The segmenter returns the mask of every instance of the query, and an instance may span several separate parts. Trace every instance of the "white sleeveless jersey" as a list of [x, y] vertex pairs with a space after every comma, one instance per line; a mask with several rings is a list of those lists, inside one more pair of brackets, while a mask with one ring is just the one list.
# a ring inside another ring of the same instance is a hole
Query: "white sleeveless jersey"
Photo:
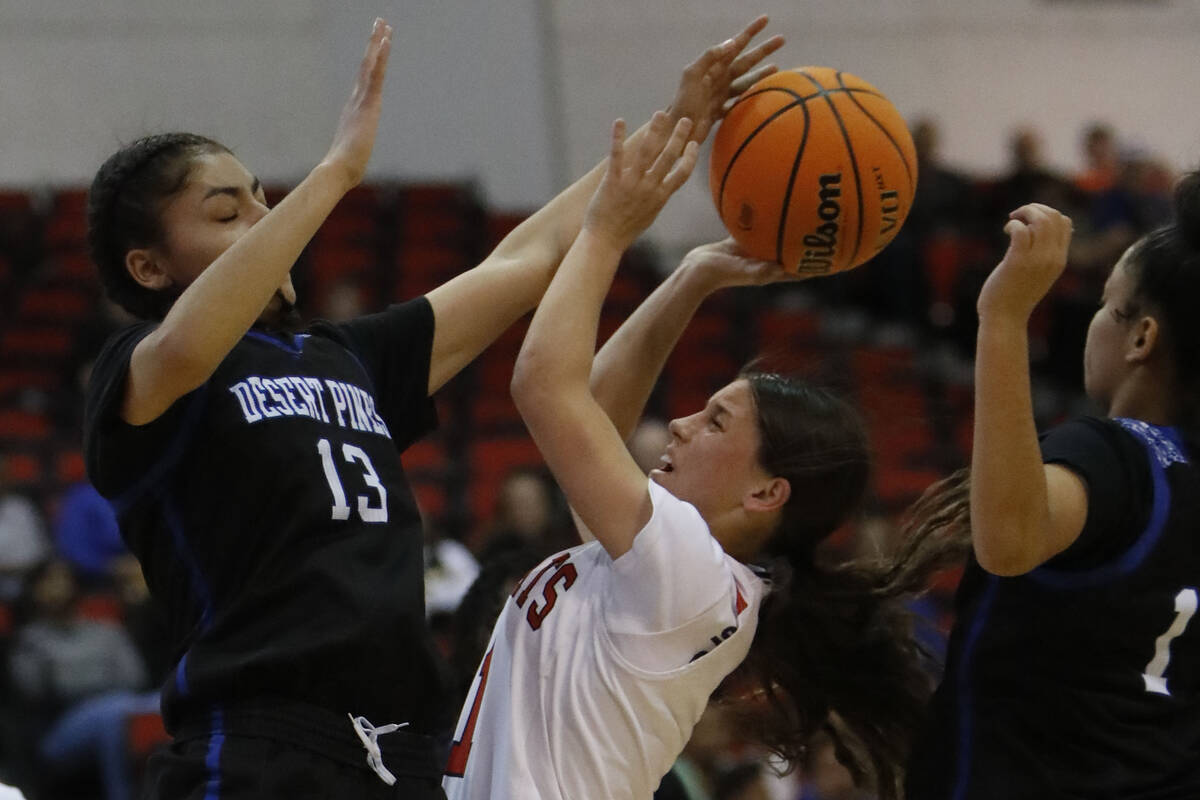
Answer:
[[459, 720], [443, 786], [450, 800], [588, 800], [648, 799], [683, 748], [717, 685], [747, 656], [765, 587], [752, 571], [723, 552], [696, 509], [651, 481], [648, 487], [655, 511], [627, 553], [614, 561], [597, 541], [584, 544], [550, 557], [523, 579], [505, 605]]

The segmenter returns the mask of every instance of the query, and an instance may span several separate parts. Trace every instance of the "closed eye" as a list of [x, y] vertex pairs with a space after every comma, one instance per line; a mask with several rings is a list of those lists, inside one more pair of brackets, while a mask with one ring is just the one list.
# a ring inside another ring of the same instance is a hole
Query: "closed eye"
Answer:
[[220, 218], [217, 220], [222, 223], [228, 223], [234, 221], [238, 218], [238, 214], [236, 213], [229, 216]]

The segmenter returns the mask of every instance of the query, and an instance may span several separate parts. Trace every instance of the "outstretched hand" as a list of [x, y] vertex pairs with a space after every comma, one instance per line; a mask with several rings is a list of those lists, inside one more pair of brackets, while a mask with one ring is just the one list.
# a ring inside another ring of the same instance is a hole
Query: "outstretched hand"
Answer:
[[779, 49], [784, 43], [783, 36], [775, 35], [747, 51], [750, 42], [768, 23], [767, 16], [760, 16], [732, 38], [711, 47], [685, 68], [675, 96], [667, 111], [673, 121], [686, 117], [694, 120], [690, 140], [701, 142], [706, 138], [713, 125], [720, 120], [739, 95], [760, 79], [775, 72], [777, 68], [772, 64], [758, 66], [765, 58]]
[[344, 107], [330, 148], [322, 163], [336, 168], [344, 174], [347, 189], [357, 185], [363, 178], [373, 148], [381, 110], [382, 91], [390, 50], [392, 27], [377, 17], [363, 58], [352, 94]]
[[1003, 316], [1025, 322], [1065, 269], [1072, 232], [1071, 219], [1052, 207], [1035, 203], [1023, 206], [1012, 212], [1004, 230], [1010, 237], [1009, 247], [1003, 258], [984, 283], [976, 307], [981, 318]]
[[698, 155], [698, 143], [688, 140], [693, 121], [685, 117], [672, 125], [667, 113], [656, 112], [646, 133], [633, 152], [627, 152], [624, 120], [617, 120], [613, 126], [610, 156], [604, 176], [586, 212], [583, 228], [604, 239], [622, 252], [651, 224], [672, 194], [684, 184], [695, 166]]
[[702, 276], [711, 291], [738, 286], [757, 286], [780, 282], [803, 280], [803, 276], [788, 270], [778, 262], [757, 259], [745, 254], [738, 243], [732, 238], [699, 246], [687, 253], [680, 266]]

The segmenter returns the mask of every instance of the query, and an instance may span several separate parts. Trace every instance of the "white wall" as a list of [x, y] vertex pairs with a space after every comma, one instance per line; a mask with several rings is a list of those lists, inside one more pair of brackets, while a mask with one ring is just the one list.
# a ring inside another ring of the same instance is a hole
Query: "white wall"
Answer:
[[[1190, 0], [804, 0], [761, 0], [753, 6], [721, 0], [244, 0], [0, 0], [0, 184], [83, 183], [115, 145], [151, 130], [194, 129], [227, 141], [255, 171], [270, 179], [295, 180], [323, 154], [373, 15], [383, 13], [397, 26], [385, 114], [372, 168], [375, 176], [421, 178], [477, 176], [491, 204], [522, 209], [547, 200], [565, 176], [579, 174], [603, 153], [610, 121], [618, 115], [637, 123], [668, 99], [681, 67], [704, 47], [728, 35], [756, 12], [765, 10], [789, 40], [780, 65], [828, 64], [862, 76], [884, 90], [907, 117], [928, 112], [943, 122], [944, 152], [949, 161], [980, 172], [1002, 169], [1008, 132], [1020, 122], [1042, 129], [1050, 161], [1066, 170], [1078, 167], [1078, 132], [1091, 119], [1111, 120], [1119, 132], [1181, 167], [1200, 162], [1200, 104], [1193, 99], [1200, 54], [1200, 3]], [[655, 232], [666, 241], [683, 244], [720, 233], [703, 182], [696, 179], [668, 209]]]
[[541, 203], [552, 188], [536, 0], [478, 3], [473, 0], [424, 0], [420, 2], [353, 0], [0, 0], [0, 184], [85, 183], [114, 148], [146, 132], [183, 129], [212, 135], [232, 147], [253, 171], [268, 179], [296, 180], [323, 155], [354, 77], [373, 18], [382, 13], [396, 26], [384, 114], [372, 165], [373, 176], [478, 178], [488, 195], [517, 208]]
[[[1079, 167], [1079, 132], [1090, 120], [1105, 119], [1120, 133], [1160, 154], [1177, 168], [1200, 163], [1200, 103], [1193, 101], [1200, 62], [1200, 4], [1194, 0], [1071, 1], [1015, 0], [762, 0], [752, 5], [716, 0], [650, 3], [633, 0], [562, 0], [559, 19], [564, 59], [568, 160], [577, 172], [603, 151], [613, 108], [640, 119], [669, 98], [677, 68], [707, 43], [719, 41], [759, 11], [772, 15], [771, 28], [789, 39], [775, 60], [782, 68], [809, 65], [834, 66], [868, 80], [882, 90], [908, 119], [926, 113], [941, 120], [945, 159], [977, 172], [998, 171], [1006, 164], [1006, 139], [1016, 124], [1030, 123], [1042, 131], [1049, 162], [1069, 171]], [[692, 243], [721, 233], [708, 193], [705, 173], [685, 187], [660, 218], [654, 232], [673, 243]]]

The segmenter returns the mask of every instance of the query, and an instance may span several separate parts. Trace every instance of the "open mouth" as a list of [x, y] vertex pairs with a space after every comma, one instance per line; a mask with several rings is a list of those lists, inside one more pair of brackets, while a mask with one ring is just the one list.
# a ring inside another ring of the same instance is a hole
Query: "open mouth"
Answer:
[[674, 471], [674, 466], [669, 457], [665, 455], [661, 457], [659, 469], [663, 472], [668, 473]]

